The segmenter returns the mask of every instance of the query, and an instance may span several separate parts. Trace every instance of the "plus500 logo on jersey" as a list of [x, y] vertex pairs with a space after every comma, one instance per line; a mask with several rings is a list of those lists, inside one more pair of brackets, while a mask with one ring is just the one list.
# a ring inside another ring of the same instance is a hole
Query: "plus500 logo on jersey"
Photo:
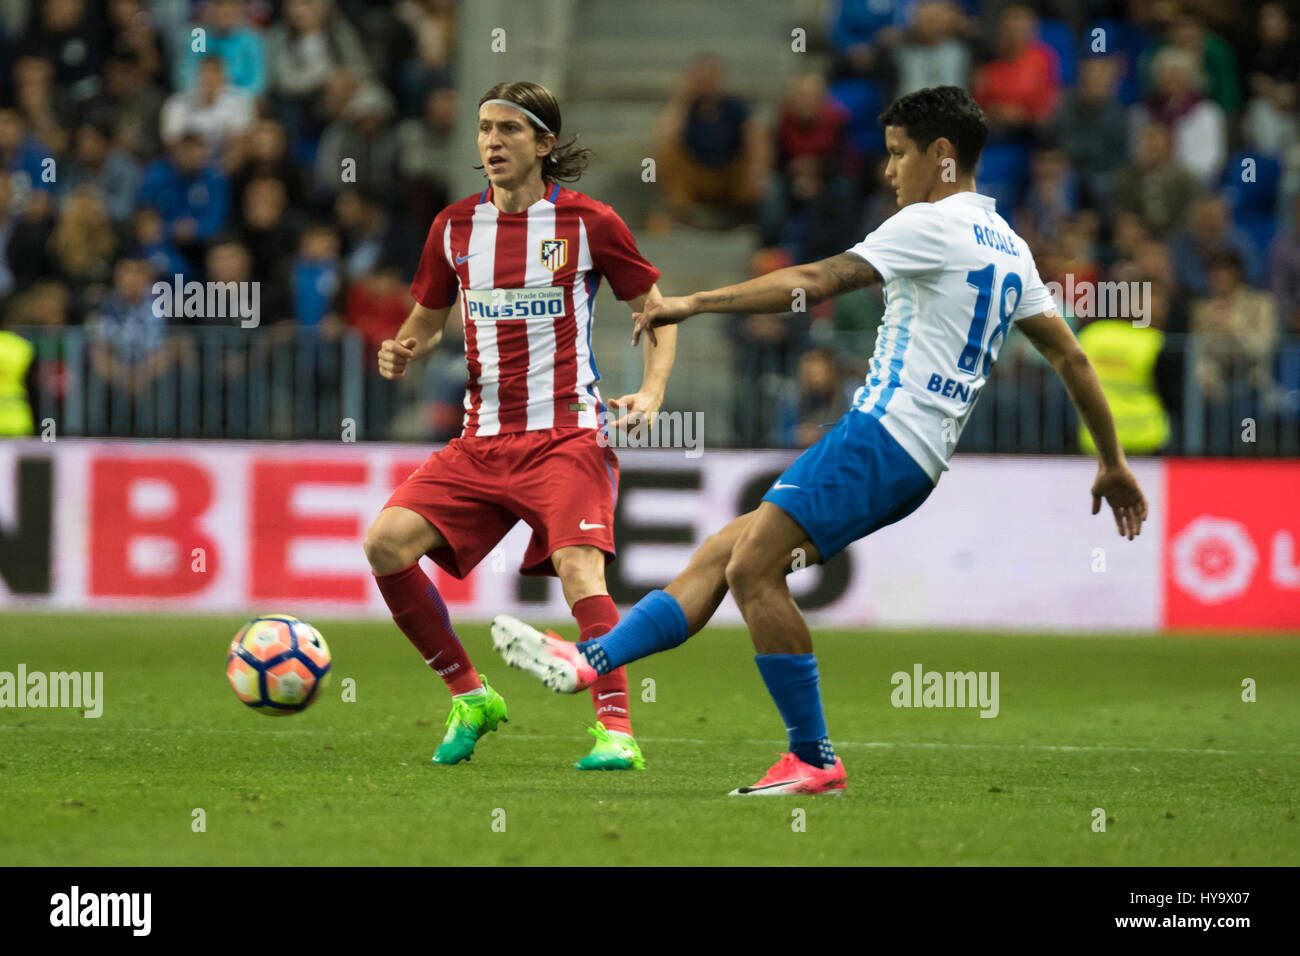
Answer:
[[478, 321], [489, 320], [541, 318], [553, 318], [564, 314], [564, 289], [559, 287], [545, 287], [530, 289], [465, 290], [465, 311], [467, 318]]

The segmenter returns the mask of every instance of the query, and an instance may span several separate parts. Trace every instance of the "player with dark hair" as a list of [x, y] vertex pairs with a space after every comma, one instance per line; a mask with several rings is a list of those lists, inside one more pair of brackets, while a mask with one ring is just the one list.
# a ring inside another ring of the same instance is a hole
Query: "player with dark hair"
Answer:
[[[605, 564], [614, 557], [613, 519], [618, 477], [618, 459], [599, 435], [608, 423], [590, 343], [594, 298], [602, 275], [636, 313], [657, 301], [659, 272], [641, 256], [626, 225], [610, 207], [558, 184], [578, 178], [585, 167], [589, 151], [559, 143], [560, 109], [552, 93], [534, 82], [500, 83], [481, 97], [478, 115], [478, 149], [488, 186], [439, 212], [431, 227], [411, 290], [416, 303], [395, 337], [382, 343], [377, 360], [382, 376], [401, 379], [410, 361], [437, 347], [453, 303], [460, 302], [468, 370], [463, 431], [397, 488], [365, 536], [365, 553], [396, 623], [452, 691], [453, 701], [444, 738], [433, 759], [439, 765], [468, 760], [478, 739], [507, 718], [505, 702], [477, 673], [451, 625], [445, 602], [417, 562], [425, 554], [457, 579], [469, 574], [520, 519], [533, 529], [520, 573], [557, 575], [584, 640], [603, 635], [619, 618], [605, 585]], [[596, 710], [595, 745], [578, 769], [641, 769], [645, 762], [631, 731], [626, 673], [617, 667], [590, 685]], [[653, 416], [660, 406], [674, 357], [674, 337], [665, 337], [646, 354], [641, 389], [610, 402], [624, 417]]]
[[635, 316], [635, 340], [701, 312], [784, 313], [801, 290], [812, 304], [883, 280], [887, 307], [865, 383], [835, 428], [802, 454], [774, 483], [756, 510], [736, 519], [701, 545], [688, 566], [666, 589], [647, 594], [608, 635], [574, 645], [504, 615], [493, 623], [494, 644], [507, 662], [535, 674], [556, 692], [575, 692], [613, 668], [680, 644], [706, 624], [730, 589], [752, 635], [759, 670], [785, 723], [791, 748], [757, 783], [731, 791], [735, 795], [813, 794], [843, 791], [847, 777], [827, 735], [810, 632], [784, 581], [797, 553], [824, 563], [852, 542], [907, 516], [927, 498], [943, 471], [1013, 322], [1055, 368], [1097, 444], [1101, 464], [1091, 489], [1093, 514], [1106, 499], [1121, 534], [1132, 540], [1147, 516], [1147, 505], [1116, 438], [1114, 423], [1094, 370], [1054, 305], [1026, 244], [996, 211], [994, 200], [976, 192], [974, 170], [987, 134], [981, 110], [966, 91], [952, 86], [924, 89], [897, 99], [881, 116], [889, 158], [886, 175], [901, 209], [851, 250], [816, 263], [790, 267], [727, 288], [653, 302]]

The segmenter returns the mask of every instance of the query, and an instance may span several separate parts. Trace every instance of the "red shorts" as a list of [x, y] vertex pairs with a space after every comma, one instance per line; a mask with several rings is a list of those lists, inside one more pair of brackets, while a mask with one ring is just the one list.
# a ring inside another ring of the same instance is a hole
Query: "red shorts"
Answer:
[[433, 455], [394, 491], [385, 507], [403, 507], [421, 515], [439, 530], [449, 545], [431, 551], [428, 556], [455, 578], [464, 578], [496, 546], [520, 519], [534, 530], [519, 571], [525, 575], [555, 575], [550, 557], [559, 548], [575, 545], [592, 545], [605, 553], [608, 561], [615, 559], [613, 528], [619, 466], [615, 452], [599, 444], [595, 428], [552, 428], [481, 437], [455, 438]]

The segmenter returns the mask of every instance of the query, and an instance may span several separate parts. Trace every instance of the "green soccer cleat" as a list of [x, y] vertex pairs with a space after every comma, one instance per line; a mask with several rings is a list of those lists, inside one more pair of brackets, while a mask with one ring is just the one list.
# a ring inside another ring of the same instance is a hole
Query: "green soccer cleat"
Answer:
[[645, 770], [645, 761], [639, 746], [633, 737], [620, 732], [607, 730], [599, 720], [594, 727], [588, 729], [588, 733], [596, 737], [596, 742], [588, 755], [575, 764], [575, 768], [581, 770]]
[[477, 740], [487, 733], [496, 730], [499, 724], [508, 721], [507, 708], [503, 699], [483, 678], [483, 692], [454, 697], [451, 711], [446, 721], [447, 731], [432, 760], [434, 764], [451, 765], [470, 758], [474, 750]]

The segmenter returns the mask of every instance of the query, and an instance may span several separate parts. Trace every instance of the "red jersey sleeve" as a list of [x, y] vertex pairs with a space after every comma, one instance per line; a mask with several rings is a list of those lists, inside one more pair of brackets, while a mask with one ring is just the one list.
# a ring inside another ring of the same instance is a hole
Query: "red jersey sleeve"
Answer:
[[446, 249], [446, 234], [449, 227], [449, 218], [445, 210], [436, 216], [427, 237], [410, 291], [416, 302], [429, 309], [449, 308], [455, 301], [459, 285], [458, 276], [447, 260]]
[[611, 207], [599, 206], [596, 215], [586, 220], [593, 264], [597, 271], [608, 278], [611, 287], [619, 301], [633, 299], [647, 292], [660, 276], [660, 272], [642, 256], [628, 227]]

